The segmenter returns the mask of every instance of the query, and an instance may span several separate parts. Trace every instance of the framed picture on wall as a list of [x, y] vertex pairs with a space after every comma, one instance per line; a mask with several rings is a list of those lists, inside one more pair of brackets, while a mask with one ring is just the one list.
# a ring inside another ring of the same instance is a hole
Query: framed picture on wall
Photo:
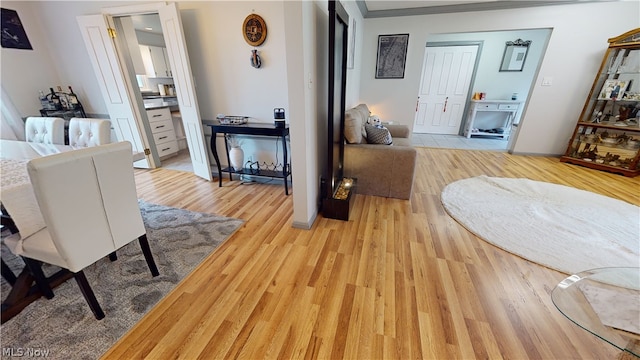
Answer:
[[348, 69], [352, 69], [354, 68], [355, 56], [355, 50], [356, 28], [356, 22], [355, 18], [351, 18], [351, 23], [349, 27], [349, 39], [348, 48], [347, 67]]
[[524, 65], [531, 42], [530, 40], [524, 41], [522, 39], [518, 39], [515, 41], [507, 41], [501, 64], [499, 71], [503, 72], [516, 71], [523, 71]]
[[1, 46], [4, 48], [10, 48], [31, 50], [33, 49], [27, 36], [17, 13], [15, 10], [0, 8], [0, 15], [2, 26]]
[[409, 34], [395, 34], [393, 35], [379, 35], [377, 53], [376, 70], [375, 79], [400, 79], [404, 78], [405, 69], [408, 44]]

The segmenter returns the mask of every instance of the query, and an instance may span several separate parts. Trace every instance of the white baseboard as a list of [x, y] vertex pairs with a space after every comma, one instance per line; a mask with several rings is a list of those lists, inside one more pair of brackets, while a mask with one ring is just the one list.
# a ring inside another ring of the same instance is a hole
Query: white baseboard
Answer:
[[312, 216], [310, 220], [306, 223], [297, 221], [292, 222], [292, 227], [295, 228], [307, 230], [311, 229], [315, 220], [316, 219], [318, 214], [316, 210]]

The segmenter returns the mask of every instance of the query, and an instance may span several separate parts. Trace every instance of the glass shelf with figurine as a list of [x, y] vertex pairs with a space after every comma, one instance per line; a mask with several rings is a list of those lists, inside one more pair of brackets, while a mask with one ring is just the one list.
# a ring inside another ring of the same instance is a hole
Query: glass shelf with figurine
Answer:
[[640, 172], [638, 164], [640, 156], [640, 27], [608, 40], [609, 45], [577, 123], [564, 155], [560, 161], [601, 170], [608, 171], [628, 176], [637, 176]]
[[637, 124], [633, 126], [622, 126], [615, 122], [605, 122], [601, 123], [580, 123], [565, 155], [561, 158], [563, 162], [586, 166], [634, 177], [640, 169], [638, 165], [640, 150], [640, 128]]

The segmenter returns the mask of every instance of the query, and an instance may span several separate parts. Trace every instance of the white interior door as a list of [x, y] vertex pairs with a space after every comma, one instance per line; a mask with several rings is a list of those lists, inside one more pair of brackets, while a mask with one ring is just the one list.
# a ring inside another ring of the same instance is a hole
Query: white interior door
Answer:
[[458, 134], [461, 124], [472, 78], [478, 49], [477, 45], [426, 47], [423, 65], [420, 89], [418, 96], [418, 101], [414, 123], [414, 133], [447, 134]]
[[113, 40], [110, 35], [105, 17], [101, 15], [89, 15], [85, 16], [78, 16], [77, 20], [95, 73], [97, 82], [101, 90], [114, 130], [119, 141], [129, 141], [135, 151], [146, 153], [145, 159], [134, 162], [134, 167], [145, 168], [154, 167], [153, 160], [149, 155], [149, 143], [143, 130], [139, 126], [140, 122], [137, 116], [137, 112], [131, 100], [130, 88], [125, 82], [121, 64], [118, 57]]
[[194, 83], [191, 72], [180, 15], [175, 2], [159, 7], [159, 14], [171, 69], [176, 89], [176, 93], [192, 163], [195, 174], [210, 181], [212, 180], [212, 175], [205, 138], [196, 96]]

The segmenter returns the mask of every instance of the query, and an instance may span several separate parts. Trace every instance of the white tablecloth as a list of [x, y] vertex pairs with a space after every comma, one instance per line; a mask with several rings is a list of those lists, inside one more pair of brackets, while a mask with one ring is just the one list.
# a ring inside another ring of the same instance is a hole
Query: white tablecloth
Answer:
[[9, 213], [20, 232], [21, 238], [25, 238], [46, 227], [31, 185], [26, 166], [29, 160], [48, 155], [74, 150], [75, 147], [63, 145], [32, 143], [8, 140], [0, 140], [0, 200]]

